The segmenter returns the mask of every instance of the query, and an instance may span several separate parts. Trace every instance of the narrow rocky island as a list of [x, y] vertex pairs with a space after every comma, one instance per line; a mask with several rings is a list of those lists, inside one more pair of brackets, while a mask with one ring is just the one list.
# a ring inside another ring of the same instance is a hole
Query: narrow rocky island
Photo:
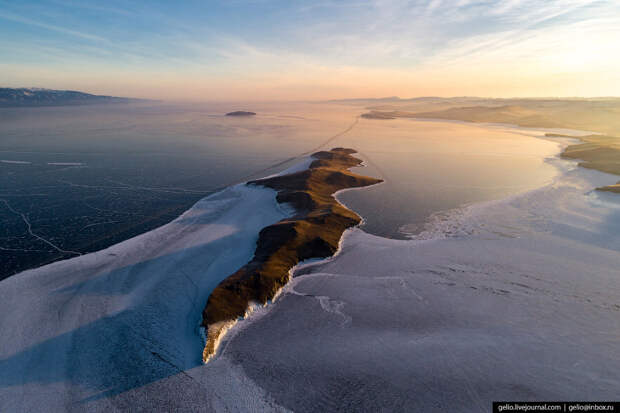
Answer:
[[254, 304], [264, 305], [275, 297], [281, 288], [289, 281], [291, 268], [305, 259], [329, 257], [336, 252], [341, 236], [346, 229], [359, 224], [361, 220], [359, 216], [339, 203], [332, 195], [342, 189], [367, 186], [382, 182], [382, 180], [352, 173], [349, 168], [361, 165], [361, 160], [352, 156], [354, 149], [336, 148], [329, 151], [322, 151], [311, 155], [315, 159], [308, 169], [293, 173], [249, 182], [248, 185], [261, 185], [277, 190], [277, 202], [291, 204], [295, 209], [294, 215], [275, 224], [266, 227], [261, 230], [253, 259], [221, 282], [212, 292], [203, 313], [203, 325], [206, 330], [206, 343], [203, 353], [203, 361], [207, 362], [216, 353], [219, 340], [238, 319], [245, 316]]

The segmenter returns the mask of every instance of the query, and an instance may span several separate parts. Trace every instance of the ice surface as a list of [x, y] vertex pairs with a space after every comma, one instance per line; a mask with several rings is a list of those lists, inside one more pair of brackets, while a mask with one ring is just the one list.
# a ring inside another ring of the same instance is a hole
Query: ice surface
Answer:
[[620, 199], [614, 194], [594, 192], [593, 188], [615, 182], [617, 177], [575, 167], [575, 163], [555, 160], [561, 174], [548, 186], [504, 200], [475, 205], [437, 215], [418, 240], [387, 240], [356, 229], [346, 232], [336, 258], [301, 265], [276, 301], [237, 323], [226, 336], [217, 356], [207, 365], [201, 365], [202, 343], [198, 328], [202, 309], [213, 286], [251, 257], [259, 230], [288, 214], [275, 201], [275, 192], [261, 187], [235, 186], [205, 199], [170, 224], [107, 249], [25, 272], [0, 282], [0, 411], [288, 411], [489, 411], [491, 401], [506, 399], [617, 399], [620, 386]]

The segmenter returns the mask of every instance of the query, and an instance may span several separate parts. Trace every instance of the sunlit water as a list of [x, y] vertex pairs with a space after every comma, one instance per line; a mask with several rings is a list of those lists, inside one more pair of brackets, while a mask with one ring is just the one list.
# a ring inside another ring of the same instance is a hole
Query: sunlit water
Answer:
[[541, 186], [551, 181], [558, 171], [545, 160], [558, 152], [558, 144], [541, 138], [545, 133], [492, 125], [479, 125], [460, 122], [446, 122], [404, 119], [400, 120], [365, 120], [361, 119], [353, 132], [342, 138], [339, 143], [357, 148], [366, 161], [366, 168], [356, 171], [384, 178], [385, 183], [360, 191], [350, 191], [340, 194], [339, 199], [365, 217], [364, 230], [377, 235], [394, 238], [403, 238], [420, 232], [432, 214], [476, 202], [501, 198]]
[[[554, 168], [542, 160], [557, 151], [557, 144], [530, 136], [530, 132], [498, 127], [486, 127], [460, 123], [405, 120], [386, 121], [357, 119], [363, 108], [328, 104], [150, 104], [118, 105], [0, 110], [0, 277], [62, 258], [100, 249], [168, 222], [201, 198], [224, 186], [276, 172], [294, 163], [302, 156], [322, 147], [349, 146], [359, 151], [368, 166], [357, 172], [382, 177], [386, 182], [375, 187], [342, 193], [339, 198], [365, 218], [364, 230], [379, 235], [399, 238], [418, 232], [431, 214], [469, 203], [498, 198], [542, 185], [554, 176]], [[224, 113], [234, 110], [252, 110], [259, 114], [251, 118], [225, 117]]]

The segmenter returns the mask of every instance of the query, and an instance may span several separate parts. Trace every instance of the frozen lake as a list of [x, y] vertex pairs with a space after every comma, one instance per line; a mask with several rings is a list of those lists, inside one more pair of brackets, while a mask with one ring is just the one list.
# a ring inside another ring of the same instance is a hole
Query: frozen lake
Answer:
[[[302, 154], [336, 146], [349, 146], [359, 150], [367, 165], [361, 172], [383, 178], [387, 182], [369, 190], [344, 193], [340, 199], [366, 218], [365, 229], [369, 233], [394, 238], [405, 238], [420, 231], [430, 215], [469, 203], [499, 198], [539, 186], [551, 179], [555, 170], [538, 155], [557, 152], [556, 144], [531, 137], [535, 132], [458, 123], [404, 120], [380, 121], [356, 118], [364, 108], [330, 104], [158, 104], [0, 109], [0, 219], [3, 225], [0, 235], [0, 278], [59, 259], [99, 250], [170, 222], [198, 200], [223, 187], [279, 171], [296, 162]], [[238, 108], [255, 110], [259, 115], [250, 118], [228, 117], [224, 113]]]

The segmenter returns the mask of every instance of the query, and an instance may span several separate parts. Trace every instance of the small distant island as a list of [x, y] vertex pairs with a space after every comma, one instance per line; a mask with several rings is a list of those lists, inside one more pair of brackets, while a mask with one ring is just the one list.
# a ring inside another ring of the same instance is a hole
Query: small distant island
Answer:
[[361, 116], [362, 118], [369, 119], [390, 120], [396, 119], [397, 118], [389, 113], [388, 113], [376, 111], [372, 111], [367, 113], [363, 113]]
[[257, 114], [255, 112], [247, 111], [234, 111], [226, 114], [226, 116], [253, 116]]

